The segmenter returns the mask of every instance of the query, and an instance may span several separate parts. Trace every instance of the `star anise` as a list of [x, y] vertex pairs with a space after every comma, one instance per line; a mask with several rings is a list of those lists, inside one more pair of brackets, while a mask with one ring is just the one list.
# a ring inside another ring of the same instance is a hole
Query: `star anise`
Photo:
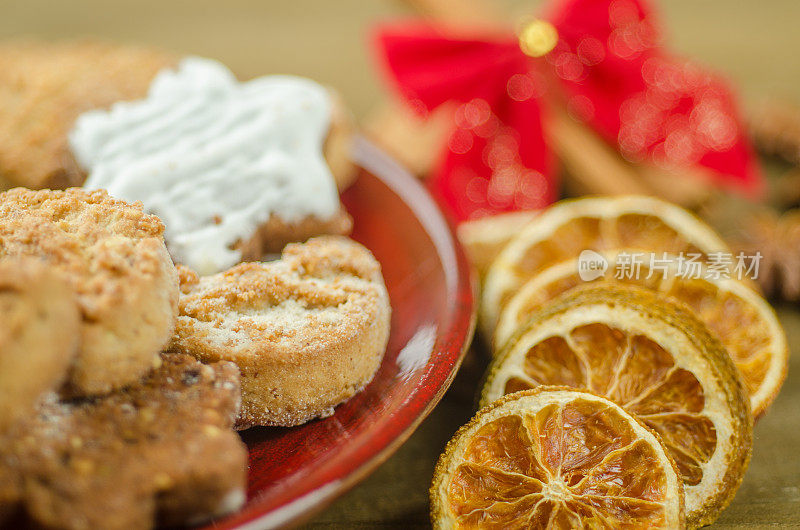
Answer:
[[760, 260], [757, 281], [767, 295], [782, 297], [789, 300], [800, 300], [800, 208], [782, 214], [769, 210], [763, 210], [745, 217], [738, 234], [728, 238], [735, 253], [742, 252], [747, 256], [755, 256], [760, 253]]
[[719, 194], [701, 209], [700, 214], [724, 236], [735, 256], [743, 255], [749, 266], [748, 270], [755, 272], [755, 265], [751, 260], [758, 259], [757, 272], [754, 278], [767, 296], [783, 298], [789, 300], [800, 301], [800, 207], [781, 213], [778, 209], [764, 205], [750, 202], [727, 195]]
[[789, 163], [795, 165], [800, 165], [800, 109], [796, 105], [775, 99], [770, 99], [761, 102], [757, 107], [751, 110], [749, 120], [749, 131], [752, 138], [757, 147], [762, 154], [779, 157]]

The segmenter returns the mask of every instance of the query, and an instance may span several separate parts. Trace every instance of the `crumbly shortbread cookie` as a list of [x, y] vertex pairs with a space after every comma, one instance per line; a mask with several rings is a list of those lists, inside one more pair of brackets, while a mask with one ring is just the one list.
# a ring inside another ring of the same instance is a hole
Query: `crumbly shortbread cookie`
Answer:
[[64, 278], [46, 268], [35, 259], [0, 259], [0, 432], [16, 420], [30, 413], [43, 393], [56, 390], [66, 378], [68, 369], [78, 350], [80, 318], [75, 294]]
[[5, 187], [24, 186], [31, 188], [64, 188], [81, 184], [86, 176], [75, 162], [68, 146], [67, 135], [77, 117], [87, 110], [107, 107], [116, 102], [144, 97], [151, 81], [158, 71], [175, 63], [175, 58], [164, 52], [144, 47], [115, 45], [92, 41], [63, 42], [55, 43], [40, 41], [12, 41], [0, 44], [0, 181], [5, 181]]
[[135, 385], [101, 398], [60, 402], [53, 393], [39, 406], [35, 415], [21, 421], [0, 437], [0, 515], [21, 517], [43, 527], [76, 530], [100, 528], [112, 530], [147, 529], [157, 524], [172, 525], [194, 524], [238, 509], [244, 501], [247, 475], [247, 449], [238, 436], [231, 428], [239, 406], [239, 379], [237, 367], [230, 363], [202, 364], [188, 356], [166, 353], [160, 368]]
[[132, 205], [112, 198], [104, 191], [87, 192], [79, 189], [34, 191], [18, 188], [0, 194], [0, 257], [37, 257], [65, 278], [76, 293], [82, 318], [80, 350], [70, 373], [69, 386], [75, 394], [98, 394], [135, 382], [158, 362], [158, 354], [171, 337], [177, 312], [178, 285], [177, 274], [163, 241], [163, 226], [156, 216], [144, 214], [140, 205]]
[[173, 346], [176, 350], [194, 355], [205, 362], [228, 360], [235, 362], [242, 371], [242, 407], [238, 428], [260, 425], [292, 426], [332, 414], [334, 407], [360, 391], [372, 378], [380, 365], [388, 339], [391, 311], [379, 264], [366, 248], [344, 237], [324, 236], [309, 240], [307, 244], [291, 244], [285, 248], [281, 259], [273, 262], [241, 264], [223, 273], [202, 278], [182, 267], [180, 309]]
[[310, 219], [319, 220], [318, 227], [339, 230], [350, 226], [335, 221], [343, 215], [336, 182], [325, 156], [326, 139], [332, 138], [331, 150], [342, 143], [330, 134], [334, 118], [334, 98], [325, 87], [309, 79], [282, 75], [266, 76], [240, 83], [224, 65], [212, 60], [193, 57], [182, 60], [178, 68], [162, 71], [154, 80], [145, 99], [117, 104], [107, 111], [91, 111], [79, 117], [70, 135], [70, 143], [78, 161], [89, 171], [86, 188], [108, 190], [111, 195], [130, 201], [141, 201], [147, 211], [156, 214], [165, 222], [167, 246], [176, 261], [204, 274], [218, 273], [242, 261], [243, 256], [237, 247], [248, 242], [275, 217], [288, 226], [297, 226]]

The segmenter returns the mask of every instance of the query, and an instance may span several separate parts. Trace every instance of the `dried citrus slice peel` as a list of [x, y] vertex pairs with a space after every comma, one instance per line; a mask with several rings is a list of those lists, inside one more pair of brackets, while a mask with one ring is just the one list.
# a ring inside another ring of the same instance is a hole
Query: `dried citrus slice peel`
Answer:
[[543, 212], [532, 221], [502, 250], [488, 270], [483, 287], [481, 307], [481, 320], [484, 333], [490, 337], [502, 306], [528, 279], [552, 264], [578, 256], [584, 249], [599, 250], [622, 248], [631, 248], [662, 252], [708, 254], [712, 252], [729, 252], [728, 248], [714, 231], [686, 210], [656, 198], [641, 196], [616, 196], [577, 199], [563, 201]]
[[660, 295], [645, 289], [626, 286], [593, 284], [587, 287], [574, 289], [541, 309], [492, 362], [482, 391], [481, 404], [485, 405], [506, 394], [542, 385], [564, 385], [576, 388], [586, 388], [621, 405], [658, 432], [677, 466], [685, 485], [687, 525], [695, 527], [713, 522], [732, 499], [741, 481], [749, 460], [752, 446], [752, 423], [747, 396], [736, 369], [722, 345], [693, 314]]
[[458, 239], [465, 249], [470, 261], [475, 267], [480, 276], [483, 277], [493, 261], [500, 252], [539, 212], [534, 210], [505, 213], [473, 220], [465, 221], [458, 226], [457, 233]]
[[684, 522], [682, 485], [674, 465], [657, 436], [641, 422], [607, 399], [586, 392], [560, 387], [542, 387], [508, 396], [479, 411], [473, 419], [456, 433], [438, 462], [430, 492], [432, 522], [435, 529], [470, 528], [682, 528]]
[[[751, 409], [755, 418], [763, 414], [776, 396], [786, 376], [788, 361], [788, 346], [785, 333], [770, 305], [745, 282], [708, 269], [698, 262], [696, 274], [679, 275], [677, 256], [657, 254], [660, 264], [650, 269], [650, 260], [644, 260], [638, 273], [629, 278], [623, 274], [615, 275], [617, 261], [622, 252], [630, 255], [630, 251], [607, 251], [600, 254], [609, 263], [605, 278], [613, 277], [617, 282], [644, 286], [665, 294], [689, 306], [695, 313], [721, 341], [739, 370], [751, 401]], [[531, 316], [534, 312], [547, 302], [574, 287], [585, 284], [578, 272], [578, 259], [570, 259], [549, 267], [529, 280], [507, 303], [501, 312], [495, 331], [493, 343], [498, 351]]]

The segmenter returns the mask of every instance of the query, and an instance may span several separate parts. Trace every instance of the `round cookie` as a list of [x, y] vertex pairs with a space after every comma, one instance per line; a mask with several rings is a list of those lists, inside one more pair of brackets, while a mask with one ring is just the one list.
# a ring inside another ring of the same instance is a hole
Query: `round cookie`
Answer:
[[163, 241], [163, 225], [157, 217], [143, 213], [140, 204], [130, 204], [112, 198], [103, 190], [89, 192], [75, 188], [64, 191], [41, 190], [37, 191], [18, 188], [0, 194], [0, 257], [35, 257], [62, 275], [76, 293], [81, 316], [80, 333], [80, 349], [69, 375], [67, 392], [76, 395], [88, 395], [104, 393], [136, 381], [159, 362], [159, 353], [171, 336], [177, 311], [178, 284], [176, 271]]
[[236, 428], [264, 425], [292, 426], [332, 414], [334, 407], [353, 396], [371, 381], [382, 360], [389, 334], [391, 308], [378, 263], [368, 250], [356, 242], [340, 236], [321, 236], [302, 244], [287, 245], [279, 261], [240, 264], [222, 273], [201, 278], [188, 269], [181, 267], [180, 313], [172, 348], [193, 355], [205, 362], [228, 360], [238, 364], [242, 374], [242, 408]]
[[78, 350], [80, 318], [75, 293], [64, 279], [35, 260], [6, 259], [0, 262], [0, 431], [15, 421], [29, 415], [42, 394], [57, 389], [66, 377], [68, 369]]

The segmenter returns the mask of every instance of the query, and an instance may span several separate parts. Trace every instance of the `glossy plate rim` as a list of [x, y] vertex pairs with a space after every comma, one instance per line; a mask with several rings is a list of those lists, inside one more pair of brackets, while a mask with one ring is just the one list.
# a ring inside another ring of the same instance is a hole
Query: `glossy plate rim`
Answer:
[[446, 357], [438, 361], [450, 363], [449, 369], [444, 377], [427, 381], [428, 388], [414, 395], [402, 408], [422, 405], [419, 412], [412, 417], [390, 424], [372, 434], [371, 439], [386, 440], [366, 458], [360, 458], [358, 454], [350, 455], [339, 464], [340, 476], [276, 508], [271, 508], [267, 499], [254, 499], [232, 516], [243, 523], [233, 527], [239, 530], [260, 530], [296, 525], [308, 520], [365, 478], [396, 451], [411, 435], [439, 402], [451, 384], [471, 343], [475, 329], [476, 317], [477, 281], [453, 228], [420, 181], [362, 135], [355, 137], [352, 154], [354, 162], [380, 180], [409, 208], [432, 240], [433, 245], [439, 252], [445, 276], [448, 312], [453, 316], [448, 329], [437, 332], [436, 347], [445, 346]]

